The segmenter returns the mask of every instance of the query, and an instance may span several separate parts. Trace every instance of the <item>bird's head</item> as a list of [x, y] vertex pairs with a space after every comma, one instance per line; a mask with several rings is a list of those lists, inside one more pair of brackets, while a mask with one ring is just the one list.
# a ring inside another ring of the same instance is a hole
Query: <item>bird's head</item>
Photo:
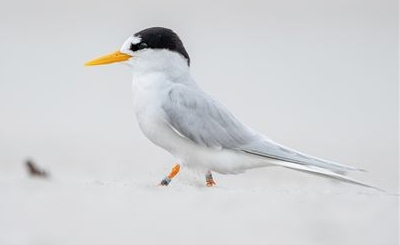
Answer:
[[176, 33], [169, 29], [161, 27], [151, 27], [143, 30], [129, 37], [123, 44], [119, 50], [110, 54], [102, 56], [98, 58], [85, 63], [85, 66], [101, 65], [119, 62], [127, 64], [134, 69], [155, 68], [165, 67], [168, 63], [178, 63], [185, 66], [189, 66], [190, 62], [190, 58], [183, 45], [182, 42]]

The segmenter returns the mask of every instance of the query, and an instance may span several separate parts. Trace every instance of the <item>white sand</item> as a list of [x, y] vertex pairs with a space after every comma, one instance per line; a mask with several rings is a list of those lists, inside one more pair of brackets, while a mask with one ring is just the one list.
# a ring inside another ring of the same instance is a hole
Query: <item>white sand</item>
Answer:
[[[4, 178], [0, 183], [0, 244], [10, 245], [101, 244], [273, 244], [350, 244], [375, 244], [396, 245], [398, 241], [398, 197], [344, 184], [336, 184], [324, 179], [314, 178], [304, 174], [299, 174], [306, 182], [298, 186], [294, 183], [272, 185], [269, 181], [259, 177], [256, 171], [237, 176], [215, 176], [219, 184], [216, 188], [203, 188], [202, 180], [184, 170], [172, 183], [169, 187], [158, 187], [152, 184], [156, 176], [144, 176], [134, 181], [116, 180], [80, 180], [58, 176], [48, 180], [32, 179], [22, 175], [14, 178]], [[269, 170], [276, 173], [285, 173], [279, 170]]]

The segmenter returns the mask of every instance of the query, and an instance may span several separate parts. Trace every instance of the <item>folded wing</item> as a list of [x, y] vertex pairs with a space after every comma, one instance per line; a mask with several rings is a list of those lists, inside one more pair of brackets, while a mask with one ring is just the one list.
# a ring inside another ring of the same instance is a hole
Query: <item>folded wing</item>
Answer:
[[[200, 90], [182, 85], [178, 85], [170, 90], [164, 102], [162, 107], [167, 117], [167, 123], [183, 136], [198, 144], [209, 147], [231, 149], [277, 160], [281, 162], [290, 162], [291, 166], [285, 166], [282, 164], [277, 164], [285, 167], [294, 168], [298, 165], [330, 170], [329, 173], [335, 172], [333, 176], [338, 179], [336, 175], [351, 170], [360, 170], [349, 166], [329, 161], [314, 157], [294, 150], [279, 144], [269, 139], [265, 136], [244, 125], [238, 120], [226, 109], [222, 105]], [[320, 175], [329, 175], [323, 170]], [[306, 171], [305, 169], [297, 168], [299, 170]]]

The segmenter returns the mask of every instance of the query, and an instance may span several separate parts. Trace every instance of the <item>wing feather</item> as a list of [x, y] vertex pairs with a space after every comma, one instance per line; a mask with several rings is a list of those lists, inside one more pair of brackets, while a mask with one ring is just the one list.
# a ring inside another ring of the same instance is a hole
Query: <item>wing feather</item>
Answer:
[[208, 95], [196, 88], [192, 88], [184, 85], [175, 85], [168, 93], [168, 95], [162, 106], [167, 118], [169, 125], [185, 137], [200, 145], [216, 148], [224, 148], [241, 151], [256, 155], [293, 163], [296, 164], [305, 165], [328, 169], [335, 172], [340, 173], [351, 170], [361, 170], [352, 167], [310, 156], [281, 145], [269, 139], [265, 136], [255, 131], [243, 124], [218, 102], [213, 99]]

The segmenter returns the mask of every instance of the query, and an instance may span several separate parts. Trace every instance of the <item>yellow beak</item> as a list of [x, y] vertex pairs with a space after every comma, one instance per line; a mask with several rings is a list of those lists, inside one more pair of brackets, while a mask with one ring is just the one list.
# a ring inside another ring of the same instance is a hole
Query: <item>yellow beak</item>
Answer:
[[87, 62], [83, 65], [88, 66], [101, 65], [108, 64], [112, 63], [125, 61], [132, 57], [131, 55], [126, 54], [119, 51], [116, 51], [116, 52], [102, 56], [93, 60]]

